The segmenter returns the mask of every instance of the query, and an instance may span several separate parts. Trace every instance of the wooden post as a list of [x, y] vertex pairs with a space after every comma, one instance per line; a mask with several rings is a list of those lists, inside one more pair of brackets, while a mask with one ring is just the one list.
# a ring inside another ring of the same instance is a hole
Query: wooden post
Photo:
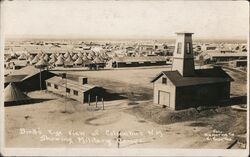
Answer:
[[88, 94], [88, 103], [90, 107], [90, 94]]
[[41, 77], [41, 67], [40, 70], [40, 90], [42, 90]]
[[102, 101], [103, 109], [104, 111], [104, 101], [102, 97]]
[[97, 107], [97, 99], [98, 97], [96, 95], [96, 109]]

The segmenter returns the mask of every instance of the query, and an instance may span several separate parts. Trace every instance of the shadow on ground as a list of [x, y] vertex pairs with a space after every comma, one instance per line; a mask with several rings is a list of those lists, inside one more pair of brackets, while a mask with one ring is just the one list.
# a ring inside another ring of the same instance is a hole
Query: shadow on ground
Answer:
[[247, 102], [247, 96], [234, 96], [236, 97], [232, 97], [228, 100], [220, 103], [220, 106], [225, 106], [223, 107], [228, 106], [237, 105], [246, 104]]
[[7, 107], [15, 106], [28, 105], [38, 104], [46, 101], [55, 100], [53, 99], [46, 99], [38, 98], [34, 98], [29, 100], [24, 101], [14, 102], [5, 103], [4, 106]]

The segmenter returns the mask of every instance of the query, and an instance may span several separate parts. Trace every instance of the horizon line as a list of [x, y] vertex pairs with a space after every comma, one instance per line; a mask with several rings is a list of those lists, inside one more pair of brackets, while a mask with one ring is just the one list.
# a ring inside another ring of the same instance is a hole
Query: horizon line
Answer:
[[[5, 36], [6, 41], [7, 40], [16, 39], [70, 39], [68, 40], [73, 39], [90, 40], [174, 40], [177, 38], [173, 36], [165, 37], [90, 37], [72, 36], [67, 36], [69, 37], [63, 36], [52, 36], [54, 37], [48, 36], [28, 36], [23, 36], [19, 35], [17, 36]], [[226, 38], [220, 37], [195, 37], [194, 35], [193, 40], [242, 40], [247, 41], [248, 39], [249, 38], [239, 37]]]

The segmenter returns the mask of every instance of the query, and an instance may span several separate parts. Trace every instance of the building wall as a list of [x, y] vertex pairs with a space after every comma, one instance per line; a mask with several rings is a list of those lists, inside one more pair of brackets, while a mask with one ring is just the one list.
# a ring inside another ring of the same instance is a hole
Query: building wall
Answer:
[[236, 61], [231, 61], [229, 62], [229, 66], [234, 67], [232, 68], [241, 67], [247, 67], [247, 61], [243, 60], [242, 61], [234, 60]]
[[119, 67], [117, 68], [122, 67], [132, 67], [147, 66], [153, 66], [162, 65], [166, 65], [166, 61], [160, 61], [156, 62], [130, 62], [132, 63], [119, 62], [115, 64], [113, 64], [113, 67]]
[[[57, 90], [54, 86], [55, 84], [48, 81], [46, 81], [47, 90], [54, 93], [64, 96], [68, 96], [67, 97], [78, 101], [82, 103], [84, 103], [84, 93], [79, 91], [78, 90], [78, 95], [74, 95], [73, 90], [74, 89], [70, 89], [70, 93], [66, 93], [66, 87], [62, 86], [61, 86], [57, 84], [58, 88]], [[48, 84], [49, 82], [51, 85], [50, 87]]]
[[212, 56], [212, 60], [213, 60], [217, 62], [224, 61], [229, 61], [241, 59], [247, 59], [247, 56]]
[[[170, 80], [164, 76], [161, 77], [157, 80], [154, 82], [154, 98], [153, 102], [156, 104], [158, 104], [159, 100], [159, 91], [164, 91], [170, 93], [170, 108], [175, 108], [175, 102], [176, 88]], [[167, 79], [167, 84], [162, 84], [162, 79], [163, 77]]]
[[177, 87], [176, 90], [176, 110], [185, 109], [192, 107], [205, 106], [213, 105], [211, 106], [217, 105], [218, 102], [222, 100], [225, 100], [230, 98], [230, 82], [226, 82], [228, 83], [218, 83], [201, 85], [187, 86], [181, 87]]

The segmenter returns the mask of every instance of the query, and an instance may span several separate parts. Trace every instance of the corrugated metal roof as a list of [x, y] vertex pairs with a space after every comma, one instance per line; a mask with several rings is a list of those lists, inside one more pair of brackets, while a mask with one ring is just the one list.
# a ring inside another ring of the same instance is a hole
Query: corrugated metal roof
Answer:
[[195, 70], [195, 76], [189, 77], [184, 77], [177, 71], [163, 71], [150, 82], [154, 82], [155, 81], [163, 75], [167, 76], [170, 80], [175, 86], [188, 86], [192, 85], [209, 84], [213, 83], [226, 82], [233, 81], [233, 80], [223, 69], [217, 68], [214, 68], [210, 69], [201, 69]]
[[[45, 81], [48, 82], [59, 85], [60, 86], [66, 87], [75, 90], [83, 92], [85, 92], [96, 87], [98, 87], [98, 86], [87, 84], [85, 84], [83, 85], [76, 81], [74, 81], [67, 79], [62, 79], [61, 77], [55, 76], [51, 78]], [[66, 84], [67, 82], [67, 86]]]

